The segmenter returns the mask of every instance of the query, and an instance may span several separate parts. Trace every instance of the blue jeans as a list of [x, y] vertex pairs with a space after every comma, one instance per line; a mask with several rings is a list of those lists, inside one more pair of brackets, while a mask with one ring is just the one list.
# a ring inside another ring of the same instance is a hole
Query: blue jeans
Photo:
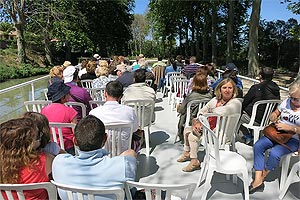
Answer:
[[[279, 164], [281, 157], [287, 154], [291, 153], [291, 151], [285, 147], [277, 143], [273, 142], [268, 138], [264, 136], [258, 140], [254, 145], [254, 169], [257, 171], [261, 171], [265, 169], [268, 170], [274, 170]], [[297, 151], [299, 147], [299, 140], [295, 139], [296, 138], [292, 138], [285, 144], [290, 147], [293, 152]], [[265, 164], [264, 154], [266, 150], [271, 149], [269, 153], [269, 157], [267, 159]]]

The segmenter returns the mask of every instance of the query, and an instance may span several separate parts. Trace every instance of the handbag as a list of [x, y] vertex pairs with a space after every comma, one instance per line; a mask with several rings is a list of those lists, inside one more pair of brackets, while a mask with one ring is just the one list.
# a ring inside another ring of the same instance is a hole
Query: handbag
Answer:
[[291, 151], [290, 147], [285, 144], [286, 143], [292, 138], [293, 134], [291, 132], [287, 132], [282, 130], [278, 130], [273, 122], [272, 124], [271, 124], [263, 129], [262, 131], [264, 135], [274, 142], [275, 142], [287, 148]]

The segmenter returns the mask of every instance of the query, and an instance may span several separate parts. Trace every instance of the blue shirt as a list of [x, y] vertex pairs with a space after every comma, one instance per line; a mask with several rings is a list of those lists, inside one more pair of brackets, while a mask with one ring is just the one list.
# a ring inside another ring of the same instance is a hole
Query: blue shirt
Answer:
[[[106, 150], [102, 149], [97, 149], [97, 150], [85, 152], [79, 150], [79, 156], [73, 156], [69, 154], [60, 154], [56, 156], [53, 162], [52, 167], [52, 172], [54, 181], [64, 184], [89, 188], [124, 188], [123, 183], [128, 180], [133, 181], [135, 180], [136, 170], [136, 160], [134, 157], [124, 156], [118, 156], [111, 158], [107, 156], [108, 154]], [[59, 189], [59, 194], [62, 200], [68, 199], [65, 191]], [[109, 196], [99, 196], [95, 198], [98, 200], [111, 199], [113, 198], [106, 198]]]

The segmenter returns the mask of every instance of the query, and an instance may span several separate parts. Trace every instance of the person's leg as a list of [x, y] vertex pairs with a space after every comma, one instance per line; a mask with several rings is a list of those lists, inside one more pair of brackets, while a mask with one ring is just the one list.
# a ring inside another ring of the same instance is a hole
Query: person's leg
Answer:
[[263, 183], [264, 178], [263, 173], [263, 171], [265, 168], [264, 154], [266, 150], [274, 146], [274, 144], [271, 140], [264, 136], [258, 140], [254, 145], [254, 149], [253, 147], [254, 153], [254, 162], [255, 176], [253, 181], [251, 185], [255, 188]]
[[177, 162], [184, 162], [188, 160], [190, 160], [190, 147], [189, 140], [188, 138], [192, 131], [192, 128], [190, 127], [186, 127], [184, 130], [184, 151], [182, 155], [177, 159]]
[[200, 142], [200, 136], [197, 136], [192, 133], [191, 132], [188, 136], [188, 139], [190, 147], [190, 156], [191, 160], [189, 164], [185, 167], [184, 166], [183, 171], [188, 172], [194, 171], [195, 170], [200, 169], [200, 163], [197, 157], [198, 157], [198, 150]]

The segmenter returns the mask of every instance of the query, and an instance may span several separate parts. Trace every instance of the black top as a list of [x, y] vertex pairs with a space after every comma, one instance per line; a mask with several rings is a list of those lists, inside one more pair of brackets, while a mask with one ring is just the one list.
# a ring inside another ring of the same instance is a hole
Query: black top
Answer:
[[118, 81], [124, 86], [122, 87], [127, 87], [133, 83], [134, 83], [134, 73], [132, 72], [126, 71], [124, 72], [123, 72], [121, 76], [116, 79], [116, 81]]

